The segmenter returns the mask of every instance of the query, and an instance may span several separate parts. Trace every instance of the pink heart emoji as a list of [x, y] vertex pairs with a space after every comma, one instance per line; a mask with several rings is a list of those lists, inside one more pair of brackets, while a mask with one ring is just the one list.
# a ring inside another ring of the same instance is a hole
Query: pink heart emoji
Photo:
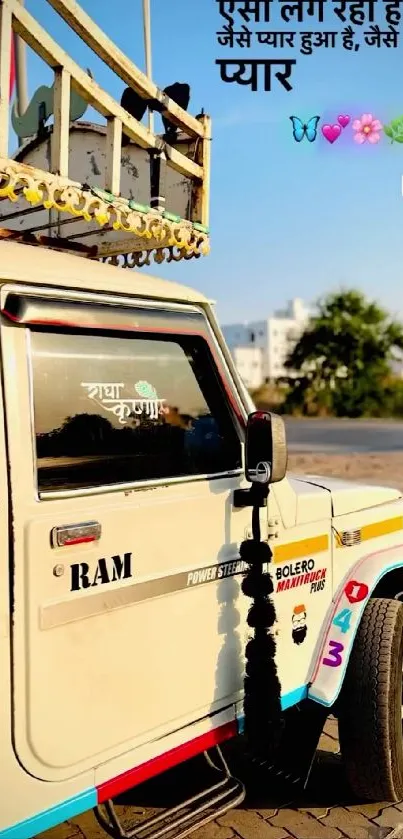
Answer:
[[329, 143], [334, 143], [340, 135], [342, 130], [339, 124], [335, 124], [331, 125], [330, 124], [326, 124], [321, 127], [322, 134]]
[[342, 128], [344, 128], [348, 125], [350, 121], [350, 116], [348, 115], [342, 114], [338, 116], [338, 122]]

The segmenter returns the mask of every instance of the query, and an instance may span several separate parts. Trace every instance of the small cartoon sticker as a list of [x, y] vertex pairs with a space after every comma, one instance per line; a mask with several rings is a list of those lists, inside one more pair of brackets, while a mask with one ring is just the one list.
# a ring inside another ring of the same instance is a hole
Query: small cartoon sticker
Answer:
[[305, 605], [301, 604], [294, 608], [292, 616], [292, 636], [294, 643], [298, 645], [302, 644], [306, 637], [307, 633], [307, 621], [306, 623], [307, 616], [306, 609]]

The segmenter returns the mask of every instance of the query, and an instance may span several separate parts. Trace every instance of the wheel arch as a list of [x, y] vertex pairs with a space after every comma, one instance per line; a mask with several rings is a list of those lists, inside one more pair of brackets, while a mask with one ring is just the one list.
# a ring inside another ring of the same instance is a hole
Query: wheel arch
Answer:
[[[370, 596], [374, 598], [378, 597], [403, 600], [403, 549], [402, 551], [402, 565], [391, 569], [386, 569], [385, 571], [379, 579], [370, 595]], [[402, 595], [399, 597], [396, 595]]]
[[[393, 598], [401, 591], [403, 601], [403, 543], [390, 548], [364, 555], [351, 566], [334, 595], [324, 623], [324, 630], [318, 643], [308, 687], [308, 698], [330, 709], [334, 706], [340, 694], [354, 641], [366, 604], [370, 598], [379, 597]], [[356, 583], [365, 587], [367, 591], [364, 598], [354, 603], [350, 602], [346, 593], [349, 584]], [[343, 630], [333, 623], [342, 610], [348, 610], [350, 614], [348, 630]]]

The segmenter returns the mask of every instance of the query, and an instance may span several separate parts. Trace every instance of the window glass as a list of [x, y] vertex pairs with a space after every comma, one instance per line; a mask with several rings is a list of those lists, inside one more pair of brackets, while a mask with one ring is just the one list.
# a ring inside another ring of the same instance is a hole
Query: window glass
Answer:
[[241, 464], [240, 442], [206, 342], [202, 338], [113, 336], [86, 333], [67, 334], [31, 330], [31, 355], [38, 482], [39, 491], [70, 489], [192, 475], [221, 473], [239, 468]]

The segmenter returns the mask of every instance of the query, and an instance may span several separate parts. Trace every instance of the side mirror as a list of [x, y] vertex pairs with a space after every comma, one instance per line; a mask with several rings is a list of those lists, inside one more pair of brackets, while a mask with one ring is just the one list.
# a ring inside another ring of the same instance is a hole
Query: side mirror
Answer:
[[288, 454], [287, 449], [285, 425], [283, 419], [277, 414], [261, 411], [257, 411], [249, 415], [247, 424], [245, 457], [246, 463], [245, 471], [247, 480], [252, 483], [271, 484], [281, 481], [286, 474]]

